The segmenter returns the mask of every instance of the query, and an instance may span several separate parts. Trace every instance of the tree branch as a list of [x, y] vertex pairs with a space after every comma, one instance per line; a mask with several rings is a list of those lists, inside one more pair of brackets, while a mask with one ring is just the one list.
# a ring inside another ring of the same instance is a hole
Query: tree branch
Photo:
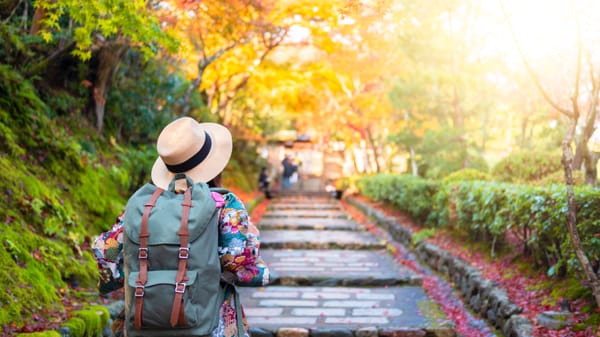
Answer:
[[527, 70], [530, 74], [534, 82], [534, 83], [545, 99], [553, 108], [570, 118], [574, 118], [574, 112], [566, 109], [562, 107], [556, 102], [552, 99], [548, 93], [543, 87], [536, 72], [535, 72], [525, 56], [520, 43], [517, 37], [515, 32], [511, 21], [505, 8], [503, 0], [500, 0], [500, 4], [503, 14], [508, 25], [512, 36], [518, 50], [520, 56]]
[[578, 99], [579, 101], [579, 96], [581, 76], [582, 51], [582, 47], [581, 32], [580, 27], [579, 20], [580, 19], [576, 18], [577, 36], [577, 64], [575, 76], [575, 86], [573, 94], [571, 98], [572, 105], [574, 114], [573, 118], [578, 119], [580, 114], [579, 104]]

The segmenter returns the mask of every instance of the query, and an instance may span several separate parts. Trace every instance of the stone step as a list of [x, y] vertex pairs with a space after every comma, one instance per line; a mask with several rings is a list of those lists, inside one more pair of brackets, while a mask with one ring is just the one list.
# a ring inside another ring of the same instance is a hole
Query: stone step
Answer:
[[336, 230], [321, 231], [315, 230], [261, 230], [260, 235], [261, 245], [261, 249], [359, 249], [381, 249], [385, 248], [385, 242], [376, 238], [370, 233], [365, 231], [359, 232]]
[[279, 230], [283, 229], [296, 230], [339, 230], [362, 231], [366, 230], [365, 226], [350, 220], [332, 218], [334, 219], [308, 218], [262, 218], [257, 225], [260, 230]]
[[271, 204], [286, 203], [297, 203], [301, 204], [305, 203], [322, 204], [339, 204], [339, 200], [337, 200], [329, 195], [323, 196], [311, 195], [313, 196], [291, 195], [282, 195], [272, 200]]
[[279, 250], [261, 249], [261, 256], [268, 263], [271, 274], [271, 285], [302, 286], [354, 286], [377, 287], [400, 285], [418, 285], [422, 284], [422, 278], [413, 273], [410, 269], [396, 263], [386, 250], [369, 251], [341, 250]]
[[292, 209], [288, 210], [283, 210], [269, 211], [262, 215], [263, 218], [322, 218], [326, 219], [333, 218], [337, 218], [350, 219], [349, 214], [343, 211], [321, 210], [301, 210]]
[[321, 188], [313, 189], [304, 191], [292, 189], [293, 190], [281, 190], [277, 191], [277, 198], [287, 199], [290, 198], [297, 198], [301, 199], [312, 198], [320, 198], [318, 199], [332, 198], [330, 193]]
[[341, 210], [341, 205], [334, 203], [306, 203], [302, 202], [294, 203], [286, 203], [281, 202], [277, 203], [273, 203], [268, 206], [267, 210], [274, 210], [278, 211], [283, 210]]
[[307, 329], [311, 332], [310, 336], [342, 336], [346, 337], [359, 336], [369, 337], [374, 336], [404, 337], [413, 336], [455, 336], [452, 324], [436, 303], [430, 300], [421, 288], [413, 286], [378, 288], [301, 287], [270, 286], [262, 288], [239, 288], [242, 301], [249, 325], [253, 328], [252, 337], [276, 335], [284, 336], [287, 329]]

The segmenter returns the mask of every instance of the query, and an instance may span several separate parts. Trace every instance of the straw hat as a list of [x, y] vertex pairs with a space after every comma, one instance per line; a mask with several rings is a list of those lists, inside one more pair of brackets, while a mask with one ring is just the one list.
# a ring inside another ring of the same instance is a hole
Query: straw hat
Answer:
[[168, 124], [161, 132], [157, 140], [157, 150], [159, 157], [153, 166], [151, 174], [153, 183], [160, 188], [167, 189], [172, 178], [178, 173], [185, 173], [195, 182], [208, 182], [221, 173], [229, 161], [232, 151], [232, 137], [230, 131], [222, 125], [214, 123], [199, 123], [191, 117], [182, 117]]

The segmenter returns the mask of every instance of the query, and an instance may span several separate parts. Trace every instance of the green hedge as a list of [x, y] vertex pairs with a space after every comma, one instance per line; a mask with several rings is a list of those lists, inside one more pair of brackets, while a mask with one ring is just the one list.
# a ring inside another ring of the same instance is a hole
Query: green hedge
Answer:
[[439, 187], [440, 183], [408, 175], [380, 174], [381, 175], [368, 176], [360, 178], [357, 182], [357, 187], [362, 194], [376, 201], [382, 201], [389, 202], [396, 206], [401, 210], [406, 212], [421, 222], [427, 222], [432, 210], [432, 200]]
[[[444, 227], [464, 233], [470, 240], [487, 243], [491, 249], [503, 246], [511, 250], [517, 249], [526, 255], [532, 256], [539, 267], [546, 268], [549, 274], [554, 274], [558, 271], [574, 271], [580, 268], [572, 248], [566, 222], [567, 203], [565, 185], [534, 186], [477, 180], [471, 181], [451, 181], [444, 183], [407, 175], [395, 175], [387, 174], [361, 177], [356, 184], [361, 194], [374, 200], [388, 202], [409, 214], [418, 221], [428, 227]], [[584, 249], [592, 263], [600, 263], [600, 206], [600, 190], [588, 187], [576, 187], [577, 217], [579, 231]]]
[[552, 173], [562, 170], [561, 157], [560, 151], [545, 152], [535, 151], [522, 151], [511, 154], [496, 164], [492, 170], [492, 174], [497, 180], [510, 183], [528, 183], [540, 180]]

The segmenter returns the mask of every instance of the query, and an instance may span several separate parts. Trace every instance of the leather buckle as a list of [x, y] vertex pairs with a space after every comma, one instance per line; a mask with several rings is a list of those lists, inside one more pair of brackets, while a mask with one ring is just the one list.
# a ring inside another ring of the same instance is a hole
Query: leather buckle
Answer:
[[189, 248], [187, 247], [180, 247], [179, 250], [179, 258], [182, 259], [188, 259], [189, 255]]
[[148, 248], [144, 247], [140, 247], [138, 250], [138, 259], [148, 259]]
[[143, 297], [144, 295], [144, 286], [136, 286], [135, 293], [135, 297]]
[[178, 293], [183, 294], [185, 292], [186, 284], [185, 282], [180, 282], [182, 283], [176, 283], [175, 286], [175, 293]]

